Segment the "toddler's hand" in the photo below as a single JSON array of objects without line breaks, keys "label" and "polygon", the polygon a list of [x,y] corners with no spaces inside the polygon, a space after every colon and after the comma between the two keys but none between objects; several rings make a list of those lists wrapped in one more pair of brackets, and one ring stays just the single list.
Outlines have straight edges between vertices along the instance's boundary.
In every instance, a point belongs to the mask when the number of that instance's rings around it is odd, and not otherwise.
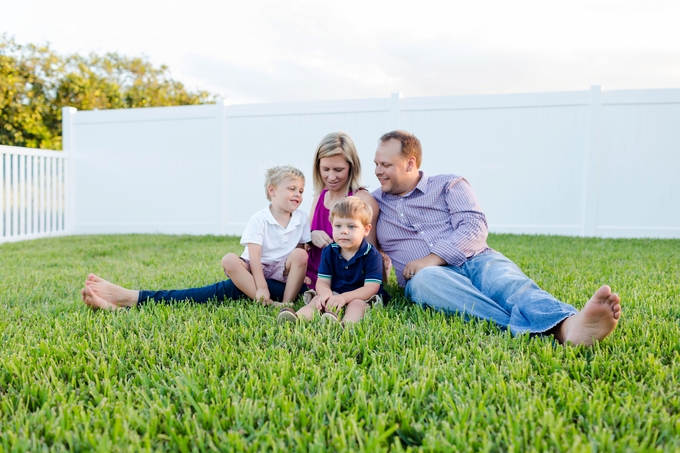
[{"label": "toddler's hand", "polygon": [[332,295],[334,296],[330,297],[326,303],[326,308],[335,311],[337,311],[342,308],[346,305],[346,303],[342,297],[343,296],[337,295]]}]

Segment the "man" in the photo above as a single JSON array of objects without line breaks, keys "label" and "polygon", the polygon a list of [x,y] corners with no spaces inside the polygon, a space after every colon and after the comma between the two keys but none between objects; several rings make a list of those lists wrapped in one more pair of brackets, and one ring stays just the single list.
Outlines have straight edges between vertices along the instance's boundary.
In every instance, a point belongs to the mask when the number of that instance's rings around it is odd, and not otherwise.
[{"label": "man", "polygon": [[543,291],[510,260],[486,245],[488,229],[485,217],[471,188],[464,178],[454,175],[427,176],[420,170],[422,151],[420,140],[406,131],[392,131],[382,136],[375,154],[375,173],[382,187],[372,193],[381,209],[376,231],[378,242],[390,258],[395,269],[400,286],[405,287],[405,295],[415,303],[453,314],[458,313],[470,318],[490,320],[516,334],[525,332],[551,334],[562,343],[591,345],[609,335],[616,326],[621,313],[620,298],[606,285],[599,288],[580,312]]}]

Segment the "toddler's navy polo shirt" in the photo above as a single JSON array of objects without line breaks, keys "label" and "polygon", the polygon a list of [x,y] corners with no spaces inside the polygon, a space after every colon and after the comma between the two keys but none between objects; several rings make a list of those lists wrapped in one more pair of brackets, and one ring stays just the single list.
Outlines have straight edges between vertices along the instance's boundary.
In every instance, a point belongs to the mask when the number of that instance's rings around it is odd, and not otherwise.
[{"label": "toddler's navy polo shirt", "polygon": [[361,288],[366,283],[380,283],[379,295],[386,294],[382,286],[383,266],[382,256],[373,246],[364,239],[355,255],[349,260],[345,260],[341,254],[341,248],[337,243],[333,243],[323,249],[318,274],[318,278],[330,279],[331,290],[340,294]]}]

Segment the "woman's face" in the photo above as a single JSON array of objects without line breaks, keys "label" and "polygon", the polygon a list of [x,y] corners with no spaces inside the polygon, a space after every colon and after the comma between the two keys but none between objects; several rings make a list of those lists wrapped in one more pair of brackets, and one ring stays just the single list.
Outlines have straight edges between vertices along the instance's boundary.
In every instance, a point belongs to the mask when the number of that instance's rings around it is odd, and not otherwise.
[{"label": "woman's face", "polygon": [[344,188],[348,180],[350,168],[350,164],[345,159],[342,155],[337,155],[330,157],[325,157],[320,159],[319,168],[322,179],[326,188],[331,192],[338,191]]}]

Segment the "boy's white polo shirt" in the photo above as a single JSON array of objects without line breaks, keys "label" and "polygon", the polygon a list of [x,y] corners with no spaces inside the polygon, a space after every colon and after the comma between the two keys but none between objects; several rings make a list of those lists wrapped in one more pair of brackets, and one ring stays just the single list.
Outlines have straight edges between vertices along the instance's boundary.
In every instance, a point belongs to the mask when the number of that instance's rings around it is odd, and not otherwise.
[{"label": "boy's white polo shirt", "polygon": [[311,242],[311,232],[307,214],[299,210],[293,211],[289,222],[286,228],[280,225],[273,216],[270,210],[270,205],[252,216],[249,220],[239,243],[246,248],[241,257],[249,260],[248,243],[258,244],[262,246],[261,263],[266,264],[276,263],[286,258],[299,244]]}]

